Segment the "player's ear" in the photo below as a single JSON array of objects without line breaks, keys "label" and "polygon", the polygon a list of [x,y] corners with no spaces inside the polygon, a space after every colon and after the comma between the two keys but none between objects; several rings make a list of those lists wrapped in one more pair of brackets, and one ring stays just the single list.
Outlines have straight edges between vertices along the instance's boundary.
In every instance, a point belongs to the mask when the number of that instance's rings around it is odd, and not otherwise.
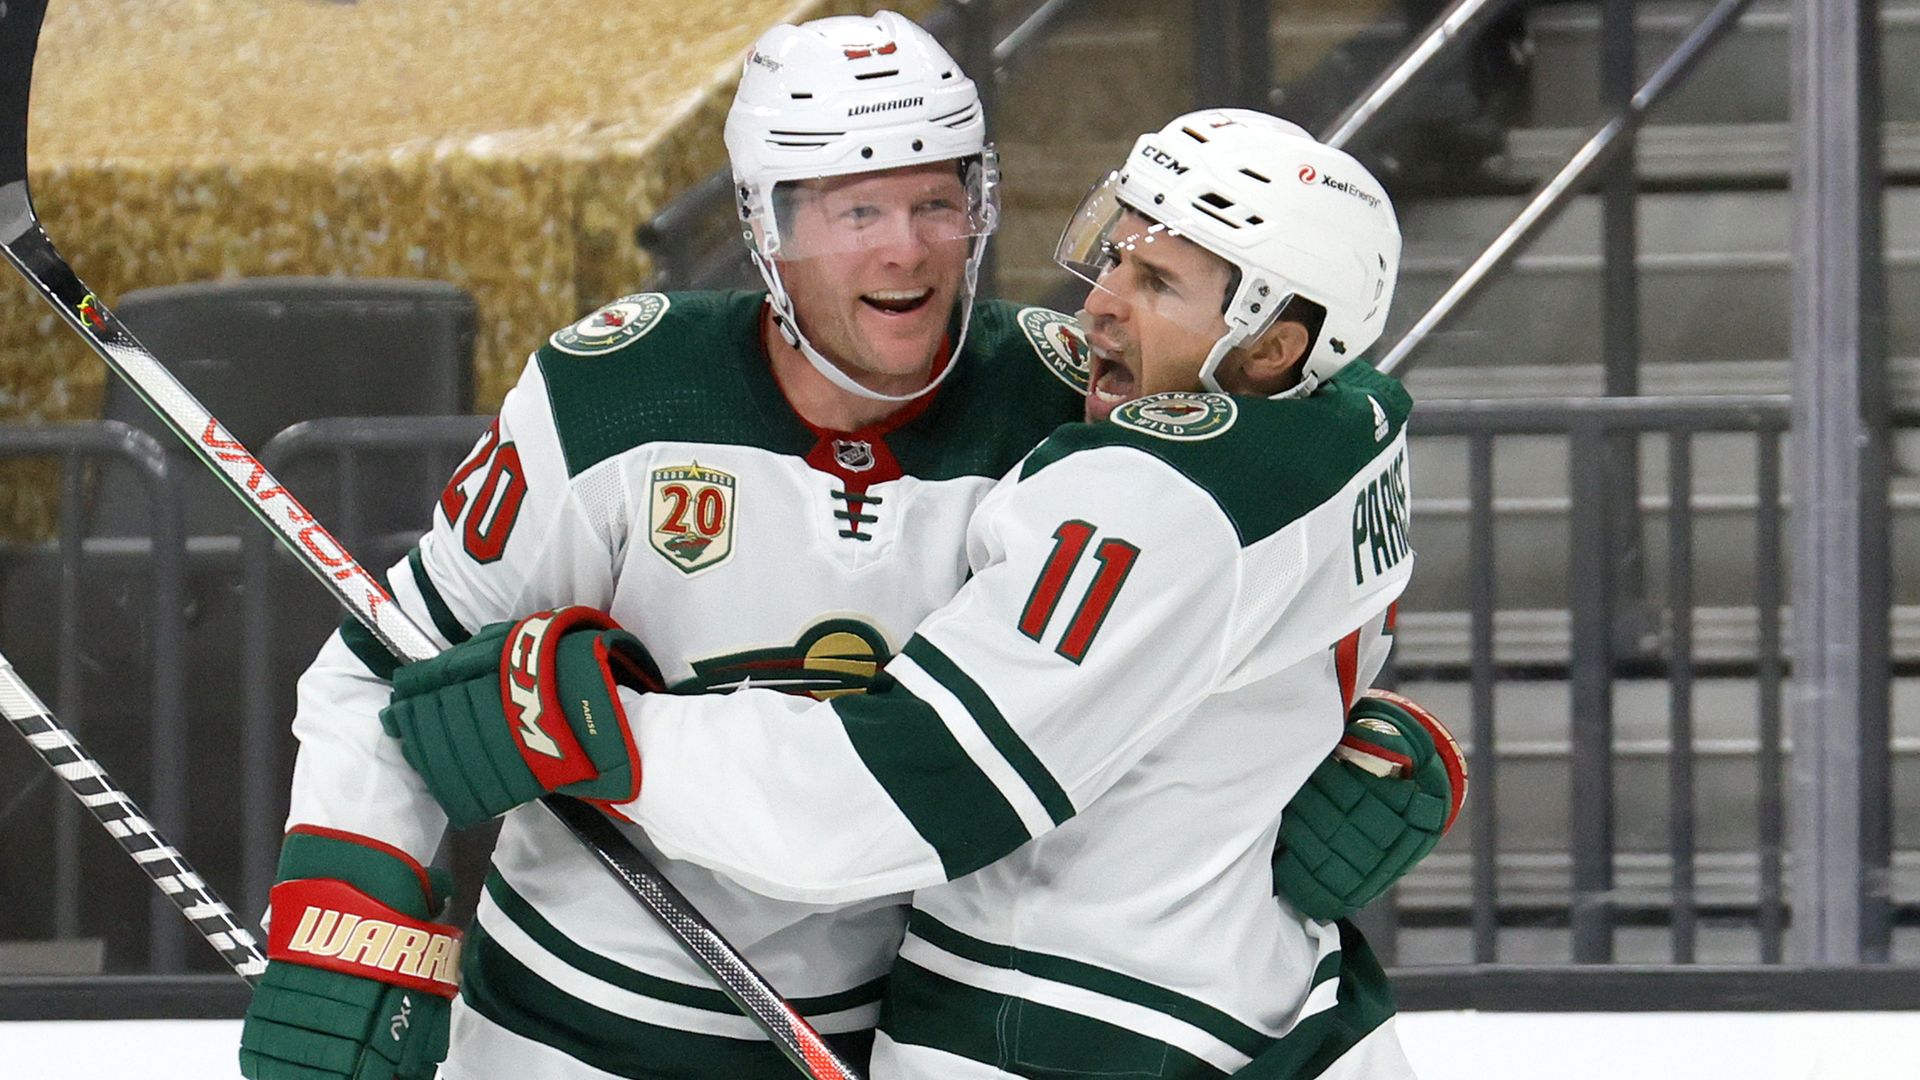
[{"label": "player's ear", "polygon": [[1272,394],[1290,388],[1299,381],[1300,369],[1311,340],[1308,328],[1301,322],[1282,318],[1259,337],[1242,348],[1241,371],[1249,388],[1255,393]]}]

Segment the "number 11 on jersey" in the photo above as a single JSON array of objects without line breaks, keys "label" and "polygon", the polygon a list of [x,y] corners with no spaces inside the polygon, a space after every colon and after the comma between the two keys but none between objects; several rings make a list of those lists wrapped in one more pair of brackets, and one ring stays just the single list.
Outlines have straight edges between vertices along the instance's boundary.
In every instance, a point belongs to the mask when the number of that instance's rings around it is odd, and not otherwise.
[{"label": "number 11 on jersey", "polygon": [[[1100,566],[1054,651],[1077,665],[1082,662],[1138,556],[1139,548],[1123,539],[1109,538],[1100,541],[1093,555]],[[1098,529],[1088,522],[1074,519],[1061,523],[1054,532],[1055,545],[1030,594],[1018,624],[1021,633],[1040,642],[1067,585]]]}]

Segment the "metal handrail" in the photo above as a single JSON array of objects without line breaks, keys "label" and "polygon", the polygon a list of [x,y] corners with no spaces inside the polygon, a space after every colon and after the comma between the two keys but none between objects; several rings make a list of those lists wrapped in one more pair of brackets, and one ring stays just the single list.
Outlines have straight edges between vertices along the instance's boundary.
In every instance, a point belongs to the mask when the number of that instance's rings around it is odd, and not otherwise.
[{"label": "metal handrail", "polygon": [[1791,396],[1765,395],[1474,399],[1433,402],[1417,407],[1408,426],[1411,434],[1418,436],[1564,434],[1582,430],[1641,433],[1675,431],[1693,432],[1785,431],[1789,428]]},{"label": "metal handrail", "polygon": [[[242,623],[248,646],[241,659],[243,722],[239,753],[246,764],[241,801],[250,808],[241,831],[241,901],[244,910],[264,910],[276,863],[287,788],[279,764],[289,734],[283,717],[275,712],[269,664],[276,632],[275,604],[285,604],[285,596],[275,596],[268,581],[272,558],[286,554],[265,530],[248,530],[241,537]],[[306,458],[333,454],[338,471],[342,508],[335,532],[367,555],[368,565],[384,575],[380,545],[363,544],[355,454],[413,450],[429,454],[427,474],[445,477],[453,466],[430,455],[444,455],[455,460],[470,449],[491,418],[479,415],[320,418],[296,423],[273,436],[261,447],[260,460],[273,474],[285,476],[291,466]],[[420,504],[422,529],[432,511],[431,496]]]},{"label": "metal handrail", "polygon": [[[63,468],[60,547],[59,624],[54,630],[59,657],[56,702],[68,723],[82,719],[79,625],[79,570],[85,554],[84,502],[79,458],[112,458],[125,462],[140,478],[148,493],[152,588],[150,595],[152,646],[149,798],[144,802],[150,815],[172,837],[186,834],[189,742],[185,714],[184,529],[180,477],[157,439],[119,420],[95,420],[59,423],[0,425],[0,458],[59,455]],[[176,972],[186,969],[186,925],[169,899],[156,891],[149,899],[149,966],[153,971]],[[54,830],[56,904],[77,905],[77,807],[62,798]]]},{"label": "metal handrail", "polygon": [[[1693,439],[1707,433],[1745,432],[1756,438],[1755,611],[1759,633],[1756,679],[1761,770],[1773,781],[1758,793],[1759,923],[1763,956],[1779,960],[1784,892],[1779,853],[1785,813],[1779,727],[1783,674],[1779,664],[1780,490],[1781,443],[1790,424],[1792,401],[1785,394],[1732,397],[1531,399],[1443,402],[1417,410],[1409,429],[1415,435],[1468,437],[1471,516],[1468,539],[1469,619],[1470,762],[1475,790],[1468,817],[1471,852],[1473,960],[1484,965],[1498,961],[1497,778],[1494,757],[1497,671],[1494,626],[1497,598],[1493,443],[1502,436],[1562,435],[1568,439],[1568,659],[1564,669],[1570,700],[1571,777],[1568,805],[1570,875],[1567,917],[1575,963],[1612,962],[1620,899],[1615,888],[1614,683],[1624,659],[1660,659],[1670,688],[1669,817],[1672,959],[1683,964],[1695,960],[1700,901],[1697,883],[1693,680],[1703,671],[1692,635],[1695,491]],[[1607,482],[1616,465],[1605,451],[1612,440],[1646,434],[1665,434],[1668,448],[1668,640],[1620,645],[1620,612],[1610,580],[1607,519],[1617,506]]]},{"label": "metal handrail", "polygon": [[[1494,684],[1508,677],[1493,648],[1495,546],[1493,443],[1500,437],[1564,434],[1579,448],[1568,462],[1592,461],[1607,437],[1624,432],[1665,434],[1673,454],[1667,499],[1676,512],[1666,525],[1678,557],[1668,559],[1670,574],[1691,565],[1691,529],[1685,518],[1700,509],[1692,484],[1688,440],[1716,432],[1751,432],[1759,448],[1754,522],[1756,567],[1781,566],[1779,456],[1791,406],[1784,394],[1677,398],[1546,398],[1443,402],[1420,407],[1411,425],[1414,436],[1468,437],[1475,522],[1469,536],[1469,554],[1475,579],[1470,684],[1475,783],[1470,822],[1492,820],[1497,780],[1488,755],[1501,744],[1494,736]],[[261,456],[280,474],[297,459],[334,460],[341,471],[340,497],[355,501],[354,471],[372,467],[352,455],[415,448],[457,456],[470,444],[486,416],[337,418],[299,424],[266,443]],[[269,544],[245,552],[247,718],[240,747],[247,776],[284,776],[276,750],[285,743],[284,717],[257,714],[266,667],[254,662],[270,652],[273,602],[263,580],[250,576],[269,565]],[[1777,824],[1786,779],[1776,752],[1762,753],[1763,768],[1758,916],[1765,958],[1777,963],[1784,919]],[[1782,608],[1775,569],[1757,575],[1753,596],[1760,637],[1754,653],[1760,697],[1757,747],[1780,747],[1778,696],[1782,680],[1777,624]],[[1502,906],[1497,886],[1495,832],[1474,825],[1472,834],[1475,959],[1493,965]],[[243,873],[251,890],[269,875],[279,813],[259,794],[265,787],[248,783],[244,790],[248,832],[242,837]],[[1679,945],[1702,900],[1691,880],[1693,817],[1680,816],[1673,845],[1675,959],[1689,958],[1692,947]],[[1574,884],[1581,903],[1569,909],[1568,919],[1589,933],[1609,934],[1632,900],[1587,876]],[[1605,509],[1589,484],[1570,497],[1571,536],[1588,551],[1569,560],[1575,568],[1590,565],[1594,517]],[[1679,685],[1707,668],[1688,639],[1675,635],[1664,648],[1662,676]],[[1573,629],[1591,639],[1606,625],[1607,608],[1588,590],[1568,604]],[[1619,678],[1605,650],[1573,649],[1570,662],[1596,681]],[[1581,726],[1580,761],[1619,757],[1620,745]],[[1573,857],[1590,872],[1610,856],[1607,844],[1573,844]],[[1666,603],[1680,627],[1697,607],[1686,590],[1671,590]],[[1676,782],[1691,783],[1692,759],[1670,750]],[[1605,796],[1569,801],[1586,808],[1593,821],[1605,820]],[[1470,969],[1499,986],[1508,970],[1496,965]],[[1773,979],[1742,966],[1725,974],[1734,980]],[[1675,719],[1673,747],[1695,743]],[[1634,983],[1624,968],[1600,981]],[[1920,411],[1902,410],[1897,419],[1920,425]],[[1692,716],[1682,696],[1672,710],[1676,717]],[[351,522],[376,523],[358,511],[339,520]],[[0,985],[0,1015],[6,1011],[7,988]],[[1708,974],[1703,970],[1675,977],[1689,981]],[[437,475],[447,470],[429,463],[422,471]],[[268,618],[257,625],[255,610],[267,610]],[[1767,984],[1787,991],[1791,979]],[[1581,715],[1605,718],[1605,707]],[[1570,667],[1553,678],[1571,678]],[[106,979],[103,990],[122,985]]]},{"label": "metal handrail", "polygon": [[1330,124],[1321,141],[1336,148],[1345,147],[1377,118],[1419,74],[1475,35],[1482,24],[1513,6],[1518,0],[1456,0],[1426,31],[1406,47],[1374,82]]},{"label": "metal handrail", "polygon": [[1381,371],[1393,373],[1405,363],[1410,353],[1511,261],[1520,247],[1532,240],[1568,204],[1580,185],[1617,157],[1626,138],[1639,129],[1647,112],[1689,75],[1707,49],[1728,32],[1753,0],[1720,0],[1635,93],[1628,105],[1600,125],[1560,171],[1547,181],[1516,218],[1376,364]]},{"label": "metal handrail", "polygon": [[1012,61],[1036,41],[1042,39],[1049,28],[1082,0],[1045,0],[991,50],[991,77],[996,83],[1006,81]]}]

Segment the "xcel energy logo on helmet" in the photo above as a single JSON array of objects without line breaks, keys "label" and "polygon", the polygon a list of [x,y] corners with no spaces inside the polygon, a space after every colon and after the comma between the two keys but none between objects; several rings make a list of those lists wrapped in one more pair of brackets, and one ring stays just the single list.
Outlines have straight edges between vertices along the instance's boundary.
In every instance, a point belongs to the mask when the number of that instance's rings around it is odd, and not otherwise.
[{"label": "xcel energy logo on helmet", "polygon": [[1381,197],[1360,186],[1347,181],[1340,180],[1329,174],[1321,174],[1312,164],[1302,164],[1297,175],[1302,183],[1327,187],[1365,202],[1370,208],[1378,208],[1382,202]]}]

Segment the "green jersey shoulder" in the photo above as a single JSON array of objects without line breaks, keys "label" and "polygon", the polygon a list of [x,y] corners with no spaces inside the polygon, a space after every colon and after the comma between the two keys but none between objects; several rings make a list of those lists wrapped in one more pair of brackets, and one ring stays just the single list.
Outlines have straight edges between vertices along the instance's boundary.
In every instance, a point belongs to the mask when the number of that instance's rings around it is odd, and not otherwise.
[{"label": "green jersey shoulder", "polygon": [[546,386],[552,416],[571,474],[577,475],[599,462],[651,441],[688,441],[760,446],[771,450],[803,453],[813,440],[788,410],[771,410],[779,395],[766,368],[758,333],[759,296],[754,293],[641,293],[616,300],[551,335],[535,356]]},{"label": "green jersey shoulder", "polygon": [[958,365],[916,417],[886,435],[890,447],[909,473],[928,480],[962,476],[1000,477],[1060,425],[1082,418],[1087,355],[1077,325],[1068,317],[1044,308],[1022,307],[999,300],[976,304]]},{"label": "green jersey shoulder", "polygon": [[[1167,392],[1135,399],[1116,409],[1107,423],[1071,425],[1060,429],[1027,458],[1020,473],[1023,479],[1083,451],[1104,447],[1129,447],[1158,458],[1211,496],[1247,545],[1271,535],[1334,497],[1398,441],[1412,408],[1412,398],[1398,381],[1357,360],[1305,399],[1273,399],[1212,393]],[[1389,473],[1399,469],[1398,489],[1404,493],[1404,452],[1384,466]]]},{"label": "green jersey shoulder", "polygon": [[[536,355],[570,474],[577,475],[594,464],[648,442],[671,441],[752,446],[783,454],[805,455],[820,435],[792,412],[771,372],[761,333],[765,294],[760,292],[639,293],[616,300],[551,335]],[[1076,325],[1059,313],[989,300],[976,306],[963,354],[941,388],[886,436],[906,470],[917,476],[999,475],[1057,425],[1078,417],[1086,360]]]}]

